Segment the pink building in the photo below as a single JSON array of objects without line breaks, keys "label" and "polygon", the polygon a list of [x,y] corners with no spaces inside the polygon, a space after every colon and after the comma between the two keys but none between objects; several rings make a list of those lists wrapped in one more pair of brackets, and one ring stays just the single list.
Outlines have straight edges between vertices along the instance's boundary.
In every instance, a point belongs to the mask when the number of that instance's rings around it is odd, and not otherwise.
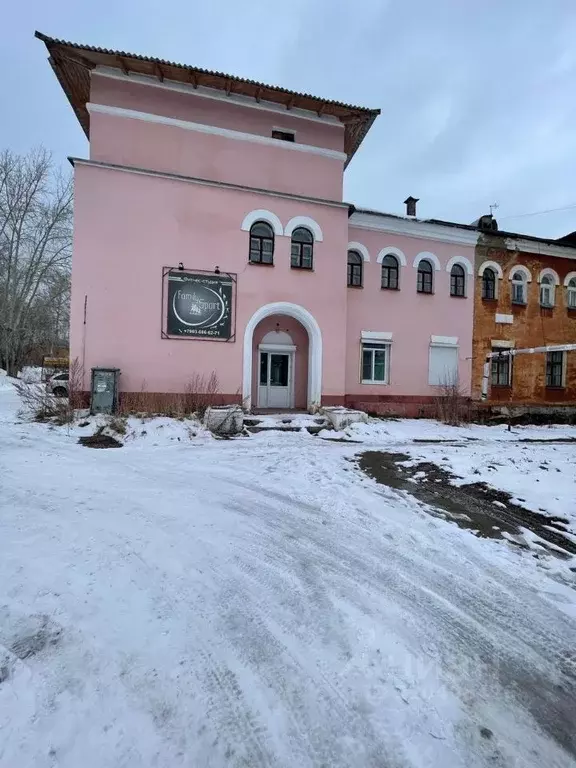
[{"label": "pink building", "polygon": [[416,414],[437,395],[442,384],[457,380],[469,392],[472,348],[474,248],[478,233],[441,223],[358,210],[343,201],[343,172],[379,112],[326,100],[191,67],[54,40],[38,35],[46,43],[54,70],[91,143],[89,159],[73,159],[75,178],[75,225],[72,280],[71,357],[83,362],[88,390],[90,368],[100,365],[121,368],[121,391],[161,394],[185,391],[195,377],[217,375],[223,402],[242,402],[248,408],[312,408],[321,404],[349,404],[371,410]]}]

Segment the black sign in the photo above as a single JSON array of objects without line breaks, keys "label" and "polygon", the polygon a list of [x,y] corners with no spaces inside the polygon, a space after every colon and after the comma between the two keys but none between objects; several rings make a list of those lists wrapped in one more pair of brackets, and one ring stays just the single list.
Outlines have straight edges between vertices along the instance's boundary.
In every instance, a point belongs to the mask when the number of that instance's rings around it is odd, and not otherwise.
[{"label": "black sign", "polygon": [[233,281],[231,276],[188,272],[176,270],[168,272],[167,335],[195,337],[199,338],[230,339],[232,335],[232,303]]}]

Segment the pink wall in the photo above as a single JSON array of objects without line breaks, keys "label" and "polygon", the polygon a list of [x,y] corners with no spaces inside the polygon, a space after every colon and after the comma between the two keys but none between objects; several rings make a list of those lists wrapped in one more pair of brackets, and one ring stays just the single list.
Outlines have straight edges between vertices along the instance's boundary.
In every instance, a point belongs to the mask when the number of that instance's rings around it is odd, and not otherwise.
[{"label": "pink wall", "polygon": [[[144,112],[270,137],[272,127],[296,131],[296,142],[344,152],[344,127],[342,123],[322,122],[295,116],[293,112],[286,110],[276,112],[217,99],[199,96],[192,86],[185,93],[136,82],[130,82],[99,76],[97,72],[92,72],[90,100],[94,103],[109,105]],[[215,91],[216,95],[223,96],[222,91]]]},{"label": "pink wall", "polygon": [[[278,141],[273,145],[261,144],[114,115],[93,112],[90,118],[90,157],[95,160],[134,167],[165,171],[190,176],[338,201],[342,200],[343,160],[288,148],[287,143]],[[269,137],[273,126],[297,128],[297,142],[341,151],[344,130],[311,121],[227,104],[220,101],[167,91],[152,87],[127,84],[107,78],[94,77],[92,87],[91,101],[214,125]]]},{"label": "pink wall", "polygon": [[[404,395],[438,395],[438,388],[427,385],[430,336],[457,336],[459,340],[459,375],[462,386],[468,392],[470,388],[472,344],[473,300],[473,276],[467,276],[467,298],[450,297],[450,276],[444,267],[452,256],[464,256],[474,265],[474,248],[351,227],[349,240],[363,244],[368,248],[371,261],[364,263],[364,285],[363,289],[349,288],[347,294],[347,341],[346,394],[391,396]],[[389,385],[366,385],[360,383],[360,339],[362,330],[393,332],[393,340],[391,349]],[[400,249],[406,257],[407,267],[400,267],[400,290],[381,290],[381,265],[376,262],[379,252],[388,245]],[[417,270],[412,265],[416,255],[424,251],[433,252],[439,259],[442,269],[434,272],[434,294],[430,295],[416,293]]]},{"label": "pink wall", "polygon": [[[242,388],[243,335],[247,322],[257,309],[271,302],[286,301],[303,306],[315,317],[323,334],[323,395],[342,396],[344,392],[346,298],[346,250],[348,223],[346,207],[307,204],[294,200],[79,165],[75,168],[75,220],[71,318],[71,356],[84,359],[87,375],[91,366],[117,366],[122,369],[121,390],[126,391],[174,392],[183,390],[192,373],[218,371],[222,393],[234,395]],[[224,271],[238,272],[238,292],[235,343],[161,339],[161,275],[163,266],[176,266],[181,260],[186,268],[211,270],[217,265]],[[276,237],[275,267],[248,264],[248,234],[239,228],[247,212],[264,208],[276,213],[284,225],[294,216],[309,215],[323,228],[324,241],[315,244],[314,272],[290,269],[290,237]],[[88,298],[84,343],[83,307],[85,294]]]},{"label": "pink wall", "polygon": [[303,409],[307,408],[308,366],[308,353],[309,343],[307,331],[298,321],[290,317],[278,315],[274,315],[266,318],[259,323],[254,332],[253,343],[253,360],[252,401],[255,406],[257,402],[257,391],[259,375],[259,361],[258,346],[266,334],[271,331],[279,330],[287,332],[291,337],[296,349],[294,365],[295,366],[294,387],[295,408]]}]

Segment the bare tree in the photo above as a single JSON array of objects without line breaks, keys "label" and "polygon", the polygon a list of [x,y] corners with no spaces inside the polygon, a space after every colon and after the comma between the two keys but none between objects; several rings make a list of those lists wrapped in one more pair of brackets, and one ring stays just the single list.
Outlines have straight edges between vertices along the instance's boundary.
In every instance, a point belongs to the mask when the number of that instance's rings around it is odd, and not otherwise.
[{"label": "bare tree", "polygon": [[26,356],[34,347],[43,344],[53,345],[59,342],[67,315],[72,235],[72,179],[55,171],[50,153],[40,148],[22,156],[6,150],[0,154],[0,367],[6,368],[10,375],[15,375]]}]

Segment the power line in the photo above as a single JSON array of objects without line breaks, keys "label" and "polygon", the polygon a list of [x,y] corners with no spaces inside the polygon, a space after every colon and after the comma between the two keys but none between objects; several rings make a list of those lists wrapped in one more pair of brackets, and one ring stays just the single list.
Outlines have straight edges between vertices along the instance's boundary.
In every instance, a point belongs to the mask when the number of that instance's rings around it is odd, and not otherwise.
[{"label": "power line", "polygon": [[554,212],[567,210],[576,208],[576,203],[567,206],[551,209],[528,213],[498,217],[501,220],[517,218],[534,216]]}]

